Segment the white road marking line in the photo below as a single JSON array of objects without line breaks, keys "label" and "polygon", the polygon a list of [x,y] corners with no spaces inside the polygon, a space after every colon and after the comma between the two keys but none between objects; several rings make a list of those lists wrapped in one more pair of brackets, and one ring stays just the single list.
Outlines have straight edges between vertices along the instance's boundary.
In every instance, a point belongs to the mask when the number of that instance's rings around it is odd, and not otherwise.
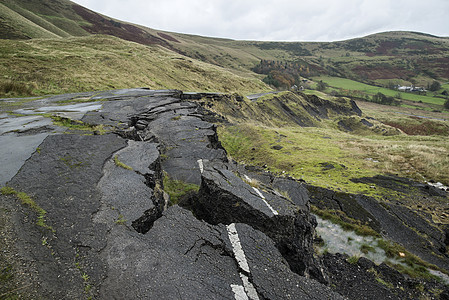
[{"label": "white road marking line", "polygon": [[[228,236],[231,243],[233,249],[234,255],[240,268],[244,271],[249,274],[250,273],[249,266],[247,262],[246,257],[241,245],[237,230],[236,231],[235,223],[230,223],[232,224],[226,226],[227,228]],[[236,300],[244,299],[255,300],[259,300],[257,292],[253,285],[245,274],[239,273],[241,279],[243,283],[243,286],[237,285],[231,285]],[[246,294],[242,295],[242,288],[244,289],[243,292]]]},{"label": "white road marking line", "polygon": [[200,170],[201,174],[204,172],[204,166],[203,161],[204,160],[201,159],[197,160]]},{"label": "white road marking line", "polygon": [[259,196],[264,202],[274,215],[278,215],[278,212],[274,209],[271,206],[266,200],[264,196],[257,188],[253,187],[253,188]]},{"label": "white road marking line", "polygon": [[228,235],[232,245],[234,254],[240,268],[246,272],[248,273],[250,272],[248,264],[243,250],[240,242],[236,228],[234,223],[227,225],[227,227]]},{"label": "white road marking line", "polygon": [[249,299],[254,300],[259,300],[259,298],[256,290],[253,285],[249,280],[249,278],[245,275],[241,273],[240,272],[240,276],[243,282],[243,285],[247,295]]},{"label": "white road marking line", "polygon": [[[255,192],[256,190],[256,192],[259,196],[264,202],[274,215],[278,215],[278,212],[267,202],[265,197],[264,196],[257,188],[253,187],[252,187]],[[250,182],[253,180],[248,176],[245,173],[244,175],[245,179]]]},{"label": "white road marking line", "polygon": [[234,294],[235,300],[249,300],[249,299],[247,295],[243,286],[239,285],[237,285],[231,284],[231,287]]}]

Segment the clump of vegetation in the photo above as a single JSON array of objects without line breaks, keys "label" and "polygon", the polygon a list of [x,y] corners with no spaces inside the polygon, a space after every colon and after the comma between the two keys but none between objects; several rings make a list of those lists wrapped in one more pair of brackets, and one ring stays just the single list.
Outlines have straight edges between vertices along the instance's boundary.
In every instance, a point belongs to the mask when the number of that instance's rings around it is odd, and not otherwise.
[{"label": "clump of vegetation", "polygon": [[375,248],[366,244],[362,244],[360,248],[360,251],[365,254],[368,254],[368,252],[374,252],[375,250]]},{"label": "clump of vegetation", "polygon": [[351,264],[357,264],[360,258],[360,256],[357,256],[355,255],[350,257],[346,260]]},{"label": "clump of vegetation", "polygon": [[118,218],[115,222],[116,224],[121,225],[125,225],[127,221],[121,213]]},{"label": "clump of vegetation", "polygon": [[261,182],[254,178],[244,177],[242,178],[244,182],[250,185],[251,187],[256,188],[260,188],[261,184]]},{"label": "clump of vegetation", "polygon": [[22,204],[27,206],[31,208],[36,214],[37,212],[37,220],[36,224],[41,227],[50,230],[54,232],[54,229],[46,223],[45,216],[47,212],[36,203],[29,195],[24,192],[19,192],[14,189],[14,188],[6,186],[0,189],[0,193],[4,195],[12,195],[14,196],[21,201]]},{"label": "clump of vegetation", "polygon": [[73,156],[67,155],[63,157],[60,157],[60,160],[67,166],[71,169],[75,169],[80,168],[86,165],[86,164],[82,162],[77,160],[78,159],[71,157]]},{"label": "clump of vegetation", "polygon": [[113,159],[114,162],[116,166],[120,167],[127,170],[131,170],[132,172],[133,168],[120,161],[117,155],[115,155]]},{"label": "clump of vegetation", "polygon": [[[341,226],[345,230],[349,231],[353,231],[357,234],[363,236],[371,236],[380,237],[380,234],[367,225],[363,224],[359,221],[348,217],[342,212],[337,210],[327,209],[321,209],[315,206],[316,205],[311,205],[311,211],[322,218],[330,221]],[[342,219],[343,214],[345,220]],[[368,248],[364,248],[364,250],[368,250]]]},{"label": "clump of vegetation", "polygon": [[102,124],[100,125],[90,125],[78,120],[74,120],[67,118],[55,115],[51,115],[50,118],[52,118],[54,124],[61,127],[65,127],[71,130],[89,131],[95,134],[103,135],[104,134],[110,131],[110,129],[106,129]]},{"label": "clump of vegetation", "polygon": [[395,99],[394,97],[385,95],[380,92],[376,93],[378,94],[373,95],[371,101],[375,103],[386,105],[393,105],[397,106],[400,105],[400,102],[396,100]]},{"label": "clump of vegetation", "polygon": [[428,269],[438,270],[446,274],[448,273],[448,271],[440,269],[436,266],[432,264],[426,262],[417,256],[409,252],[402,246],[396,243],[380,239],[378,242],[378,246],[383,249],[388,257],[400,262],[402,263],[394,263],[388,262],[388,264],[396,269],[402,273],[406,274],[414,278],[420,277],[419,278],[435,279],[439,278],[429,273]]},{"label": "clump of vegetation", "polygon": [[195,184],[187,183],[183,181],[173,179],[169,177],[167,173],[164,172],[163,181],[164,190],[170,197],[170,205],[173,205],[178,204],[180,198],[190,192],[198,192],[199,188],[199,186]]}]

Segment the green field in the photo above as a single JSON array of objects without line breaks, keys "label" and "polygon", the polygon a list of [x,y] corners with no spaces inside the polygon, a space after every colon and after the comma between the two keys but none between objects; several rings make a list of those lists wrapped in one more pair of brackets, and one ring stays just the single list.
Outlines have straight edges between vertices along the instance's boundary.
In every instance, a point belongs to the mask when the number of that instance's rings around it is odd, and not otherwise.
[{"label": "green field", "polygon": [[[374,86],[362,83],[348,79],[336,77],[322,76],[314,78],[315,82],[321,80],[326,83],[331,87],[337,88],[343,90],[360,91],[369,95],[374,95],[380,92],[381,93],[387,96],[391,96],[397,98],[418,102],[420,101],[424,103],[440,105],[444,105],[445,99],[411,93],[399,92],[395,90]],[[400,95],[400,97],[397,96]]]}]

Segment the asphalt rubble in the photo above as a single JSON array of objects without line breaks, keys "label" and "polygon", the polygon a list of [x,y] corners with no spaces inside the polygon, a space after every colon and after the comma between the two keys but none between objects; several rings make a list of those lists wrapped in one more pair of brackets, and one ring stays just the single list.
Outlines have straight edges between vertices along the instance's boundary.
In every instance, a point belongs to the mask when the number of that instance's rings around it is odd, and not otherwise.
[{"label": "asphalt rubble", "polygon": [[[384,264],[378,266],[366,259],[360,259],[357,264],[349,264],[345,255],[329,254],[319,257],[314,250],[316,219],[310,212],[310,203],[321,201],[315,192],[309,199],[310,187],[293,179],[277,177],[261,170],[240,165],[228,160],[226,152],[218,140],[214,118],[220,118],[204,108],[198,100],[205,96],[220,99],[220,94],[183,93],[177,90],[128,89],[115,91],[60,95],[38,100],[40,111],[59,102],[86,98],[96,102],[85,105],[88,109],[63,112],[65,118],[110,129],[104,134],[59,128],[44,118],[35,121],[25,120],[15,129],[11,122],[16,121],[5,117],[2,124],[10,126],[0,137],[8,143],[5,160],[18,162],[6,168],[2,184],[30,196],[35,205],[24,204],[14,195],[0,195],[0,207],[4,224],[2,260],[15,271],[18,284],[14,293],[24,298],[67,299],[363,299],[412,299],[430,293],[416,288],[421,282],[407,278]],[[163,188],[166,177],[177,181],[197,185],[199,191],[186,194],[174,205]],[[395,288],[387,288],[368,270],[373,270],[387,281],[396,283]],[[372,215],[377,211],[363,199],[356,202]],[[449,295],[442,284],[427,287],[442,289],[440,300]],[[18,154],[10,149],[15,145],[24,145]],[[435,233],[431,236],[444,244],[444,238]],[[376,224],[380,230],[388,231],[389,225]],[[446,269],[447,257],[439,262]],[[36,207],[46,212],[43,216]],[[31,111],[37,107],[24,107]]]}]

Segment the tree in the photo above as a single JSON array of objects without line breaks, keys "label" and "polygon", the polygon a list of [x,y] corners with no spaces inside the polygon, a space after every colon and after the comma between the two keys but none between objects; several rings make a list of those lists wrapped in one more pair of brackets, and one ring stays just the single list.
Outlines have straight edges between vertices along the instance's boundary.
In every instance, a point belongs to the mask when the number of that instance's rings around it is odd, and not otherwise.
[{"label": "tree", "polygon": [[399,105],[400,103],[392,97],[391,96],[387,96],[379,92],[378,93],[372,96],[372,102],[373,102],[385,105]]},{"label": "tree", "polygon": [[322,91],[324,91],[326,89],[328,85],[326,83],[321,80],[317,83],[317,90]]},{"label": "tree", "polygon": [[447,99],[444,104],[444,107],[449,110],[449,99]]},{"label": "tree", "polygon": [[441,90],[441,86],[440,82],[436,81],[433,81],[429,88],[429,90],[434,92],[439,90],[440,88]]}]

